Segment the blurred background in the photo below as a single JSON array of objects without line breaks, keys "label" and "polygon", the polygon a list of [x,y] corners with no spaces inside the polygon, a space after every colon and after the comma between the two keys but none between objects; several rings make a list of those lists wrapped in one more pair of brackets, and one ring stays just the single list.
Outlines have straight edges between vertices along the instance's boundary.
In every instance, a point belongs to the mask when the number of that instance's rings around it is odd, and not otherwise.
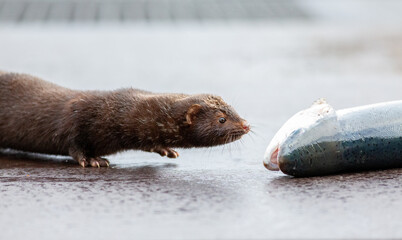
[{"label": "blurred background", "polygon": [[220,95],[251,123],[254,133],[233,144],[217,148],[180,150],[181,158],[174,160],[161,158],[155,154],[130,151],[109,157],[113,165],[107,169],[81,169],[67,158],[19,154],[0,154],[0,239],[108,239],[117,237],[121,239],[250,239],[351,238],[402,238],[401,170],[393,170],[304,179],[295,179],[265,169],[262,164],[262,156],[270,140],[283,123],[296,112],[310,106],[313,101],[323,97],[337,109],[385,101],[401,100],[402,86],[402,1],[395,0],[119,0],[0,0],[0,70],[28,73],[69,88],[106,90],[131,87],[157,92],[212,93]]}]

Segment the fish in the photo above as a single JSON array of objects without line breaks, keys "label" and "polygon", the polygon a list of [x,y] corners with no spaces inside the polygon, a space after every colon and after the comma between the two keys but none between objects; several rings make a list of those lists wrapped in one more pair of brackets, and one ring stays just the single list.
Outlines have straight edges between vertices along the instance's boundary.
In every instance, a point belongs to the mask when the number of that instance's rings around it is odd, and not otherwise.
[{"label": "fish", "polygon": [[318,99],[310,108],[300,111],[290,118],[277,132],[269,144],[264,155],[263,165],[269,170],[278,171],[296,177],[306,177],[327,175],[348,172],[383,169],[402,167],[402,100],[387,102],[336,110],[323,99]]}]

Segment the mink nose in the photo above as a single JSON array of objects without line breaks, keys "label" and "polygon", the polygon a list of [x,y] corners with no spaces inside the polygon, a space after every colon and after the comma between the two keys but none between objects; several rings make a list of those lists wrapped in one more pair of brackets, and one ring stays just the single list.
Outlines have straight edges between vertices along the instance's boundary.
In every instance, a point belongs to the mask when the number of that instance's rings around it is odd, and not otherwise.
[{"label": "mink nose", "polygon": [[246,134],[247,133],[250,131],[250,126],[248,122],[246,121],[242,121],[242,127]]}]

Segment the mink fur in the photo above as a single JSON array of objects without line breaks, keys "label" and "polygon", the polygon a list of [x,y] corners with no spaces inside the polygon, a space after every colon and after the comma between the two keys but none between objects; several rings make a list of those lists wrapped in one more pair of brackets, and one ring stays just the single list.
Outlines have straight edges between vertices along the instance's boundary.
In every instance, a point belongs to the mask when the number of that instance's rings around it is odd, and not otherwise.
[{"label": "mink fur", "polygon": [[70,155],[84,167],[88,165],[96,167],[103,166],[109,166],[109,162],[103,156],[126,150],[134,149],[158,153],[163,156],[178,157],[178,153],[173,148],[207,147],[229,143],[238,139],[249,131],[249,124],[239,116],[234,109],[217,96],[206,94],[193,95],[179,94],[159,94],[131,88],[108,91],[80,91],[68,89],[26,74],[20,74],[0,72],[0,148],[7,148],[38,153],[62,155]]}]

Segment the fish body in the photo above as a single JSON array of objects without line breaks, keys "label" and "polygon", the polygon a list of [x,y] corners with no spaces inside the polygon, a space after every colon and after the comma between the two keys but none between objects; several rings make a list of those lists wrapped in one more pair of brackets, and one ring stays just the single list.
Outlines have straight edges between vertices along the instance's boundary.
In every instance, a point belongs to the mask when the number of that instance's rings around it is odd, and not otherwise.
[{"label": "fish body", "polygon": [[333,174],[343,172],[402,167],[402,101],[396,101],[363,106],[335,111],[332,107],[323,100],[315,102],[310,108],[297,113],[284,124],[271,141],[264,156],[264,165],[270,170],[280,170],[286,174],[299,177]]}]

